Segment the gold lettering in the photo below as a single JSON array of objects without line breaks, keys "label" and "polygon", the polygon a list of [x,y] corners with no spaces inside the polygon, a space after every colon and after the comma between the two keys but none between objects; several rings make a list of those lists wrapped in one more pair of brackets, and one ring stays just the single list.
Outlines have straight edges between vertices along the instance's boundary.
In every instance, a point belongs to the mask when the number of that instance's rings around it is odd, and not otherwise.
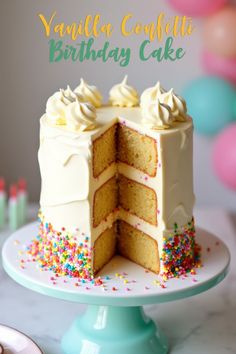
[{"label": "gold lettering", "polygon": [[100,15],[97,14],[94,19],[93,28],[93,35],[96,37],[100,36],[99,35],[98,24],[100,20]]},{"label": "gold lettering", "polygon": [[44,15],[43,14],[39,14],[39,18],[40,18],[44,26],[45,30],[45,34],[48,38],[50,36],[51,24],[53,20],[56,15],[56,10],[52,15],[48,23],[47,20],[46,20]]},{"label": "gold lettering", "polygon": [[168,22],[165,27],[165,33],[168,35],[170,31],[170,23]]},{"label": "gold lettering", "polygon": [[137,23],[135,26],[134,31],[134,33],[138,35],[142,33],[142,31],[143,27],[141,23]]},{"label": "gold lettering", "polygon": [[64,23],[60,23],[60,24],[55,25],[54,30],[55,33],[59,33],[59,36],[62,37],[63,35]]},{"label": "gold lettering", "polygon": [[132,34],[132,29],[131,31],[127,31],[126,26],[129,19],[133,17],[133,15],[131,14],[127,14],[122,20],[121,26],[121,30],[122,34],[126,37]]},{"label": "gold lettering", "polygon": [[191,35],[194,30],[194,27],[192,23],[192,18],[188,18],[188,23],[186,33],[187,35]]},{"label": "gold lettering", "polygon": [[179,16],[175,16],[174,20],[173,29],[173,36],[176,37],[177,37],[178,33],[179,18]]},{"label": "gold lettering", "polygon": [[110,37],[111,36],[113,32],[113,28],[111,23],[107,23],[109,24],[105,24],[101,26],[100,31],[103,33],[105,33],[106,37]]},{"label": "gold lettering", "polygon": [[163,35],[162,31],[163,25],[164,16],[165,16],[163,12],[159,14],[157,21],[157,28],[156,26],[157,33],[157,37],[159,41],[162,41]]},{"label": "gold lettering", "polygon": [[[91,15],[87,15],[85,19],[84,28],[84,34],[87,38],[88,37],[92,34],[93,29],[92,28],[91,21],[92,23],[92,17]],[[91,29],[90,27],[91,24]]]}]

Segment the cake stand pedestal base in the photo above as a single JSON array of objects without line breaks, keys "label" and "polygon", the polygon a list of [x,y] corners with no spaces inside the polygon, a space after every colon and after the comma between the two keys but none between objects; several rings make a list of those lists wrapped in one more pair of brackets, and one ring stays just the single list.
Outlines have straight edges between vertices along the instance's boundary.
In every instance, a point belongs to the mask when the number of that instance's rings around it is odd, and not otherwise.
[{"label": "cake stand pedestal base", "polygon": [[98,306],[90,304],[86,311],[83,315],[76,319],[69,330],[62,339],[62,345],[63,353],[68,354],[80,354],[84,353],[95,354],[165,354],[168,352],[168,344],[166,338],[152,320],[145,315],[142,306],[132,307]]}]

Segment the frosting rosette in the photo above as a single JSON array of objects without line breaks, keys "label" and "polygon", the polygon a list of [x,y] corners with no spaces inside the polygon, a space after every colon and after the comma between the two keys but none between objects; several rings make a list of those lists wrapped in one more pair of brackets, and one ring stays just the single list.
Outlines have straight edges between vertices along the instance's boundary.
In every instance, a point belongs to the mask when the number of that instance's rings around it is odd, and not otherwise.
[{"label": "frosting rosette", "polygon": [[68,85],[66,90],[61,89],[49,98],[46,105],[46,115],[48,120],[54,125],[63,125],[73,130],[79,131],[92,130],[95,126],[96,114],[96,110],[94,106],[89,102],[84,102],[84,97],[77,92],[72,91]]},{"label": "frosting rosette", "polygon": [[121,83],[118,84],[112,87],[109,94],[110,98],[110,101],[113,106],[128,107],[130,107],[137,106],[139,102],[139,97],[138,93],[133,87],[128,85],[127,82],[128,76],[126,75]]},{"label": "frosting rosette", "polygon": [[143,107],[142,108],[142,123],[148,127],[154,129],[169,129],[172,124],[174,120],[174,118],[168,105],[164,104],[160,102],[159,98],[155,101],[153,101]]},{"label": "frosting rosette", "polygon": [[185,100],[181,97],[179,95],[175,94],[173,88],[167,92],[162,94],[160,98],[160,101],[165,104],[166,104],[170,107],[172,114],[174,117],[175,121],[179,121],[182,122],[186,121],[187,113],[187,109]]},{"label": "frosting rosette", "polygon": [[78,95],[82,96],[82,101],[86,102],[90,102],[94,107],[101,107],[102,103],[102,99],[103,99],[101,94],[97,88],[96,86],[90,85],[81,78],[79,86],[76,87],[74,91],[75,94],[80,94]]},{"label": "frosting rosette", "polygon": [[153,101],[156,101],[162,94],[166,92],[164,88],[162,88],[160,82],[158,81],[155,86],[148,88],[145,90],[143,92],[140,98],[140,106],[143,107]]},{"label": "frosting rosette", "polygon": [[83,102],[84,101],[82,96],[79,93],[72,91],[69,85],[67,85],[67,89],[60,89],[61,94],[62,92],[62,97],[61,99],[65,105],[67,105],[78,100],[81,102]]},{"label": "frosting rosette", "polygon": [[66,106],[77,100],[82,101],[83,101],[83,98],[78,94],[73,92],[69,86],[68,84],[67,89],[61,89],[57,92],[52,95],[48,100],[46,106],[46,113],[48,118],[51,122],[52,124],[57,125],[66,125]]},{"label": "frosting rosette", "polygon": [[61,91],[55,93],[50,97],[49,98],[46,104],[46,114],[48,119],[55,125],[65,125],[66,123],[66,117],[65,115],[66,105],[63,100],[63,94]]},{"label": "frosting rosette", "polygon": [[79,131],[82,132],[82,131],[94,129],[96,125],[96,110],[94,106],[90,103],[88,102],[81,102],[78,100],[75,101],[66,106],[66,122],[67,126],[73,130]]}]

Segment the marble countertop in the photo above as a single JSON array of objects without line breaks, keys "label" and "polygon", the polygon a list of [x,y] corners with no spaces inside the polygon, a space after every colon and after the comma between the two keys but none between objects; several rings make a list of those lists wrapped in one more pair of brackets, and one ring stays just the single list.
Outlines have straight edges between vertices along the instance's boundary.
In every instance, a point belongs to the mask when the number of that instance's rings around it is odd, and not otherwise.
[{"label": "marble countertop", "polygon": [[[235,254],[236,248],[236,216],[219,209],[197,209],[194,214],[198,225],[218,235],[228,246],[231,251],[232,260],[230,273],[224,281],[216,287],[202,294],[189,298],[165,304],[146,306],[145,310],[160,326],[168,336],[171,347],[170,354],[231,354],[236,353],[236,262]],[[41,347],[45,354],[60,354],[60,339],[77,315],[83,312],[86,306],[44,296],[29,290],[15,283],[4,271],[0,264],[0,323],[16,328],[28,335]],[[0,234],[0,247],[9,235],[9,230],[5,229]],[[34,220],[36,216],[36,208],[30,208],[30,219]]]}]

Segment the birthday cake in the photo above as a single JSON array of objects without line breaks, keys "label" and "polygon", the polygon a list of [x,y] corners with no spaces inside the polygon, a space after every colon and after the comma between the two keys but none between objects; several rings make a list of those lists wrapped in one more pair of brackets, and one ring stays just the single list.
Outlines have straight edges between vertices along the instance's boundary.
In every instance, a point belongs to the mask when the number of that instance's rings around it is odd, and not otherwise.
[{"label": "birthday cake", "polygon": [[97,88],[87,84],[82,78],[79,86],[73,91],[68,87],[53,94],[47,101],[46,112],[40,119],[40,145],[38,155],[42,181],[40,203],[40,222],[39,235],[30,245],[29,252],[40,264],[43,268],[52,270],[58,274],[90,280],[118,253],[126,258],[153,272],[169,278],[190,272],[199,260],[198,248],[195,242],[195,234],[193,214],[194,197],[193,188],[192,144],[193,122],[188,115],[185,101],[171,89],[166,92],[159,83],[143,92],[140,98],[136,90],[128,84],[126,78],[111,89],[109,103],[103,104],[101,95]]}]

